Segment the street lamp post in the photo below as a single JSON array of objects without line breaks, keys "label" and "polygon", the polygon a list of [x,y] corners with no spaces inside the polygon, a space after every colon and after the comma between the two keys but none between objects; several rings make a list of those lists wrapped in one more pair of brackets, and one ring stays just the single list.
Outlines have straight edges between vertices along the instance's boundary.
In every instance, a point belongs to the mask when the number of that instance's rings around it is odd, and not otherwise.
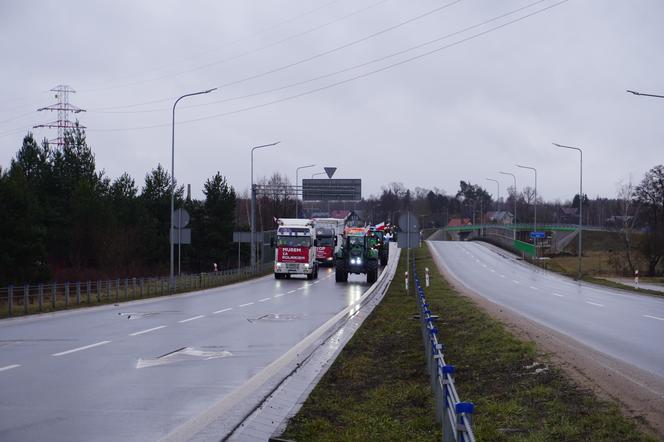
[{"label": "street lamp post", "polygon": [[326,172],[321,172],[319,173],[315,173],[311,175],[311,179],[314,179],[315,176],[324,175],[326,175]]},{"label": "street lamp post", "polygon": [[[537,172],[536,168],[528,166],[519,165],[515,165],[520,168],[527,169],[534,171],[535,177],[535,182],[534,203],[534,216],[533,231],[537,233]],[[537,245],[538,242],[536,236],[533,240],[535,247],[535,258],[537,259],[538,256]]]},{"label": "street lamp post", "polygon": [[298,201],[299,199],[298,194],[299,172],[299,170],[307,168],[315,167],[317,165],[315,164],[309,164],[311,165],[301,166],[296,168],[295,192],[295,218],[299,217],[298,216]]},{"label": "street lamp post", "polygon": [[498,173],[505,175],[511,175],[514,181],[514,207],[513,222],[514,226],[513,239],[516,240],[516,231],[517,215],[516,211],[517,207],[517,184],[516,177],[514,174],[506,172],[501,171]]},{"label": "street lamp post", "polygon": [[520,168],[527,169],[534,171],[535,177],[534,203],[534,231],[537,231],[537,194],[538,196],[537,189],[537,172],[536,168],[528,166],[518,165],[519,164],[515,165]]},{"label": "street lamp post", "polygon": [[171,210],[169,234],[170,240],[170,286],[173,291],[174,289],[174,211],[175,183],[174,161],[175,143],[175,114],[176,106],[179,101],[187,97],[198,95],[207,94],[217,89],[217,87],[203,91],[186,94],[181,96],[174,102],[172,110],[172,150],[171,173],[171,202],[170,206]]},{"label": "street lamp post", "polygon": [[583,194],[582,188],[583,166],[583,152],[581,148],[553,143],[557,147],[576,150],[580,153],[580,179],[579,202],[579,223],[578,246],[578,260],[577,279],[581,279],[582,248],[582,216]]},{"label": "street lamp post", "polygon": [[256,225],[255,212],[256,198],[254,184],[254,151],[258,149],[270,147],[275,146],[281,142],[279,141],[276,142],[257,146],[251,148],[251,186],[250,190],[251,194],[251,228],[250,251],[251,255],[250,260],[251,267],[254,268],[256,264],[256,250],[255,237]]},{"label": "street lamp post", "polygon": [[486,178],[486,180],[492,181],[496,183],[497,185],[497,207],[499,210],[500,192],[500,184],[498,180],[489,178]]}]

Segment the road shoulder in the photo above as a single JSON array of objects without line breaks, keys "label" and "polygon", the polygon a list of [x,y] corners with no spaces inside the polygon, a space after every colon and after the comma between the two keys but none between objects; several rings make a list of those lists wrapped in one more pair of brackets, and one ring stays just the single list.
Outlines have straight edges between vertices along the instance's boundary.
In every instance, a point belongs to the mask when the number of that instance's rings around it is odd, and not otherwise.
[{"label": "road shoulder", "polygon": [[426,242],[439,270],[457,291],[471,299],[491,316],[502,323],[519,338],[535,342],[537,346],[550,356],[554,364],[562,369],[579,385],[591,389],[600,397],[617,402],[625,415],[636,419],[646,430],[650,425],[660,437],[664,437],[664,379],[598,352],[562,334],[534,321],[530,320],[507,308],[494,303],[465,286],[447,268],[433,246]]}]

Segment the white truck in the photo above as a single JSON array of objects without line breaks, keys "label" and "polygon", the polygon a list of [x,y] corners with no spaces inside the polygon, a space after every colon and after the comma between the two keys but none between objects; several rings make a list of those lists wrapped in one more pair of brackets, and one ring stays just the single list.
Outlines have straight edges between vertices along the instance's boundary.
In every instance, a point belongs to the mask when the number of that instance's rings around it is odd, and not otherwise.
[{"label": "white truck", "polygon": [[[332,254],[336,253],[342,245],[343,241],[343,235],[345,227],[345,220],[336,218],[313,218],[315,229],[324,228],[329,228],[333,230],[336,238],[334,241],[334,248]],[[321,249],[323,245],[319,244],[318,246],[319,252],[323,252],[319,249]]]},{"label": "white truck", "polygon": [[317,242],[315,234],[314,222],[310,219],[281,218],[276,221],[278,225],[277,230],[275,250],[274,275],[276,279],[281,279],[288,278],[292,275],[302,274],[307,276],[307,279],[314,279],[318,277],[318,263],[316,260],[316,250]]}]

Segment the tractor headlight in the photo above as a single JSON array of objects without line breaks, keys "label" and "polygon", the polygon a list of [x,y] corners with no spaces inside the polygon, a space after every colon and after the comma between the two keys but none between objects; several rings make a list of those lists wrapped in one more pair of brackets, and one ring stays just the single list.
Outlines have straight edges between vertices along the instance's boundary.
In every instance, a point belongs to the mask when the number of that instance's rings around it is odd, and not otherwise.
[{"label": "tractor headlight", "polygon": [[304,266],[304,268],[309,268],[310,266],[310,264],[309,263],[305,263]]},{"label": "tractor headlight", "polygon": [[282,263],[281,262],[277,262],[276,265],[276,267],[280,268],[282,265]]}]

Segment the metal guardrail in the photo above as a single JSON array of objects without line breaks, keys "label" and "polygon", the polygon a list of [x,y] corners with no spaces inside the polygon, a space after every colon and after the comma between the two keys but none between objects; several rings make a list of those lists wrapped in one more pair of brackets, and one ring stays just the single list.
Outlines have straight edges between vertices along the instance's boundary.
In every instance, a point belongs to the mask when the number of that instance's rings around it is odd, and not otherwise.
[{"label": "metal guardrail", "polygon": [[115,303],[215,287],[243,280],[249,277],[265,273],[274,266],[272,262],[259,265],[253,269],[249,266],[210,273],[205,273],[176,276],[174,288],[170,287],[168,276],[156,277],[127,278],[107,280],[30,284],[4,287],[0,288],[0,317],[7,317],[54,311],[73,307],[97,305],[114,302]]},{"label": "metal guardrail", "polygon": [[438,330],[434,324],[437,318],[432,315],[414,263],[413,270],[414,281],[419,303],[422,334],[425,345],[425,356],[432,389],[435,396],[435,406],[436,422],[442,426],[442,442],[476,442],[472,424],[472,415],[474,411],[474,404],[470,402],[461,402],[454,383],[454,366],[446,364],[444,357],[444,347],[437,337]]}]

